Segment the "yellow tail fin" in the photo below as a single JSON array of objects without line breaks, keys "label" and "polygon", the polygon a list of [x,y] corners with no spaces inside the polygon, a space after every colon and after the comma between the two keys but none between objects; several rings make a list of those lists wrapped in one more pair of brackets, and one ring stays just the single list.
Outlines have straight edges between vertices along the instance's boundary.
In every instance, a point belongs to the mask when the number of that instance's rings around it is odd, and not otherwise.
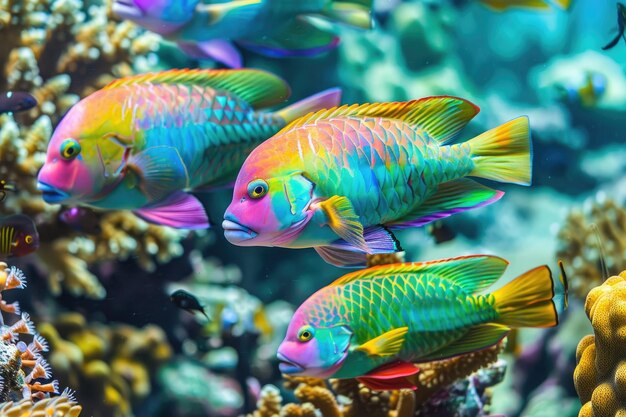
[{"label": "yellow tail fin", "polygon": [[496,322],[512,327],[552,327],[558,325],[558,308],[553,300],[555,296],[554,285],[550,269],[545,265],[531,270],[518,277],[503,287],[492,293],[495,298],[495,307],[499,317]]},{"label": "yellow tail fin", "polygon": [[471,148],[474,168],[470,175],[497,181],[526,185],[530,185],[532,173],[532,148],[528,118],[520,117],[482,134],[468,142]]}]

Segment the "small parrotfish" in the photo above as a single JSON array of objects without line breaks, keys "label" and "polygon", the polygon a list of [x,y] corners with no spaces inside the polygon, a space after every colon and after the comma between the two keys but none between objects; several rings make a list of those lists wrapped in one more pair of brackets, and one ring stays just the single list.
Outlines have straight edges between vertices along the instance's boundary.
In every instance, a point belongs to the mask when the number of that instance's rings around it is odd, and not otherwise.
[{"label": "small parrotfish", "polygon": [[626,41],[625,31],[626,27],[626,6],[621,3],[617,3],[617,12],[618,32],[615,38],[605,46],[601,49],[607,50],[612,48],[617,45],[621,37]]},{"label": "small parrotfish", "polygon": [[14,184],[10,183],[5,180],[0,180],[0,202],[4,201],[5,197],[6,199],[7,193],[8,191],[12,192],[16,192],[16,188]]},{"label": "small parrotfish", "polygon": [[251,50],[272,57],[313,56],[334,48],[338,43],[338,38],[330,32],[315,25],[311,18],[320,17],[359,28],[370,29],[372,22],[370,13],[373,0],[233,0],[217,3],[198,0],[114,0],[113,12],[122,18],[130,20],[179,44],[190,57],[213,59],[231,67],[238,68],[242,65],[241,56],[232,42]]},{"label": "small parrotfish", "polygon": [[471,176],[503,182],[529,185],[531,181],[531,148],[528,118],[520,117],[464,143],[447,145],[479,111],[476,106],[461,98],[442,96],[412,101],[345,106],[320,112],[301,118],[255,149],[246,160],[237,178],[232,201],[224,216],[225,236],[231,243],[242,246],[275,246],[291,248],[313,247],[330,264],[349,267],[365,265],[366,254],[387,253],[401,250],[392,230],[422,226],[438,219],[496,202],[504,193],[464,177]]},{"label": "small parrotfish", "polygon": [[590,71],[585,74],[584,82],[575,84],[556,85],[555,88],[560,100],[566,102],[576,105],[580,105],[584,107],[594,107],[605,94],[607,85],[607,79],[603,74]]},{"label": "small parrotfish", "polygon": [[88,96],[72,107],[55,130],[48,146],[46,161],[38,175],[38,189],[43,192],[43,198],[47,203],[85,206],[108,210],[130,210],[148,221],[177,228],[197,229],[209,227],[208,217],[200,201],[185,190],[208,190],[231,185],[244,159],[254,147],[277,132],[289,122],[304,114],[339,104],[340,93],[339,89],[330,89],[274,113],[255,111],[281,103],[289,96],[289,86],[282,80],[266,71],[247,70],[175,70],[123,78]]},{"label": "small parrotfish", "polygon": [[419,372],[419,363],[441,360],[481,350],[499,343],[512,328],[557,326],[559,315],[566,307],[566,277],[553,281],[550,270],[547,266],[540,266],[525,273],[499,289],[491,292],[484,291],[500,278],[509,264],[505,259],[487,255],[471,256],[420,263],[404,263],[378,266],[345,275],[308,298],[295,312],[277,354],[282,374],[323,378],[355,378],[373,390],[416,389],[415,375]]},{"label": "small parrotfish", "polygon": [[210,320],[203,307],[195,296],[187,291],[180,289],[175,291],[170,295],[170,299],[174,305],[192,314],[196,312],[200,312],[209,320]]},{"label": "small parrotfish", "polygon": [[552,4],[567,11],[571,6],[573,0],[479,0],[480,3],[493,10],[500,12],[512,9],[526,9],[539,11],[544,10],[548,10],[552,8]]},{"label": "small parrotfish", "polygon": [[0,93],[0,114],[7,113],[15,113],[29,110],[37,105],[37,100],[30,94],[26,92],[14,91]]},{"label": "small parrotfish", "polygon": [[40,242],[37,229],[32,219],[25,215],[19,214],[0,218],[0,259],[25,256],[37,250]]}]

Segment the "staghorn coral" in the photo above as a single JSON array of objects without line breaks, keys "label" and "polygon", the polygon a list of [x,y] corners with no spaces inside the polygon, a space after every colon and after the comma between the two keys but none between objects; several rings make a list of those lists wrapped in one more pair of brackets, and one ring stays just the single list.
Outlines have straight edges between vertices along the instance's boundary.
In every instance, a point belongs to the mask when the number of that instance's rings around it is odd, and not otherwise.
[{"label": "staghorn coral", "polygon": [[82,407],[78,405],[69,390],[64,390],[62,394],[58,396],[34,402],[30,399],[25,399],[18,402],[8,402],[0,405],[0,415],[4,417],[78,417],[82,411]]},{"label": "staghorn coral", "polygon": [[577,364],[574,374],[574,383],[582,405],[579,417],[607,417],[626,415],[626,359],[623,347],[626,342],[626,335],[624,331],[626,323],[626,270],[619,275],[608,278],[606,282],[590,291],[585,302],[585,311],[594,328],[594,335],[588,335],[581,340],[576,351]]},{"label": "staghorn coral", "polygon": [[79,390],[79,397],[86,413],[91,416],[122,417],[131,416],[133,403],[146,397],[151,391],[151,378],[157,371],[171,356],[171,349],[162,330],[158,327],[149,325],[141,329],[126,325],[107,326],[100,324],[87,324],[83,316],[76,313],[68,313],[61,316],[51,323],[45,323],[40,326],[40,331],[49,341],[51,349],[50,361],[60,381]]},{"label": "staghorn coral", "polygon": [[611,199],[606,199],[600,194],[594,202],[587,204],[582,211],[571,211],[557,236],[558,240],[557,257],[563,260],[570,284],[570,291],[583,300],[593,287],[601,284],[604,279],[608,277],[609,271],[617,272],[626,268],[626,258],[624,254],[626,250],[626,210]]},{"label": "staghorn coral", "polygon": [[47,144],[55,125],[67,110],[81,98],[105,85],[115,78],[133,74],[134,67],[146,67],[155,63],[157,57],[150,52],[159,44],[156,35],[144,33],[130,22],[121,22],[112,15],[110,1],[97,5],[79,0],[0,0],[0,62],[5,63],[0,81],[0,91],[11,90],[28,91],[39,100],[38,106],[21,114],[0,116],[0,178],[16,185],[19,193],[10,196],[0,208],[0,215],[23,213],[34,219],[40,231],[41,245],[38,255],[48,273],[53,293],[59,293],[64,287],[77,296],[82,294],[94,298],[104,298],[105,290],[88,268],[98,262],[120,260],[136,256],[141,266],[149,271],[154,269],[154,258],[161,263],[183,253],[179,241],[185,234],[147,224],[128,213],[108,213],[101,216],[100,232],[84,237],[58,221],[59,207],[45,204],[36,188],[35,176],[44,161]]}]

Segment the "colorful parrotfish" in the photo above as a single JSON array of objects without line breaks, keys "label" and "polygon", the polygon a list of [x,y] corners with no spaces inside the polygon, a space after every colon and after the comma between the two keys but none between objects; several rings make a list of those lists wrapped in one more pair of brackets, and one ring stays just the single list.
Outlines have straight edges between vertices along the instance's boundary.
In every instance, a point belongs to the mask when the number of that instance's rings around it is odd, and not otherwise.
[{"label": "colorful parrotfish", "polygon": [[271,57],[313,56],[334,48],[338,43],[338,38],[333,34],[315,25],[313,17],[324,18],[360,28],[369,29],[372,22],[370,14],[372,0],[233,0],[217,3],[198,0],[114,0],[113,12],[122,18],[128,19],[179,44],[188,55],[199,58],[210,58],[236,68],[242,65],[240,54],[233,45],[233,41],[246,48]]},{"label": "colorful parrotfish", "polygon": [[360,266],[365,264],[365,254],[394,252],[400,250],[398,242],[392,234],[393,230],[420,226],[456,213],[493,203],[502,197],[503,193],[466,178],[470,176],[526,185],[531,182],[531,149],[528,119],[520,117],[464,143],[447,145],[480,110],[464,99],[444,96],[404,102],[345,106],[320,112],[297,120],[255,149],[245,161],[235,183],[233,199],[224,216],[225,237],[233,244],[244,246],[276,246],[294,248],[314,247],[327,262],[340,266]]},{"label": "colorful parrotfish", "polygon": [[327,378],[355,378],[376,391],[416,387],[412,376],[418,372],[419,363],[440,360],[484,349],[500,342],[513,327],[550,327],[558,325],[558,315],[567,307],[567,282],[565,276],[553,282],[549,268],[542,266],[527,272],[501,288],[490,293],[483,292],[499,279],[509,263],[505,260],[495,256],[477,255],[429,262],[383,265],[345,275],[308,298],[295,312],[277,354],[283,374]]},{"label": "colorful parrotfish", "polygon": [[337,105],[340,98],[340,90],[331,89],[274,113],[254,110],[282,103],[289,96],[289,89],[285,82],[271,74],[256,70],[174,70],[120,79],[82,100],[71,109],[56,129],[49,143],[46,162],[39,174],[38,185],[46,202],[83,205],[103,209],[127,209],[152,222],[178,228],[205,228],[209,226],[207,214],[199,200],[184,191],[198,189],[207,190],[212,188],[231,185],[244,159],[254,147],[274,134],[292,120],[308,112]]}]

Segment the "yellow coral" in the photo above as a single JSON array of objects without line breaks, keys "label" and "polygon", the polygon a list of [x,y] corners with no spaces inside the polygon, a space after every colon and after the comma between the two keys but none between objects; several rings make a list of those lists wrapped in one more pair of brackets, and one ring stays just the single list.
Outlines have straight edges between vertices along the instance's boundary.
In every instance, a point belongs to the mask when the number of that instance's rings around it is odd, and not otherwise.
[{"label": "yellow coral", "polygon": [[583,405],[579,417],[610,417],[626,415],[626,354],[623,347],[626,343],[626,270],[618,276],[611,277],[603,284],[591,290],[586,300],[585,309],[594,329],[594,336],[588,335],[580,341],[576,354],[577,358],[577,364],[574,374],[574,381],[577,392]]},{"label": "yellow coral", "polygon": [[4,417],[78,417],[82,411],[82,407],[76,403],[69,391],[65,391],[59,396],[41,400],[37,402],[27,399],[17,402],[11,402],[0,404],[0,415]]}]

